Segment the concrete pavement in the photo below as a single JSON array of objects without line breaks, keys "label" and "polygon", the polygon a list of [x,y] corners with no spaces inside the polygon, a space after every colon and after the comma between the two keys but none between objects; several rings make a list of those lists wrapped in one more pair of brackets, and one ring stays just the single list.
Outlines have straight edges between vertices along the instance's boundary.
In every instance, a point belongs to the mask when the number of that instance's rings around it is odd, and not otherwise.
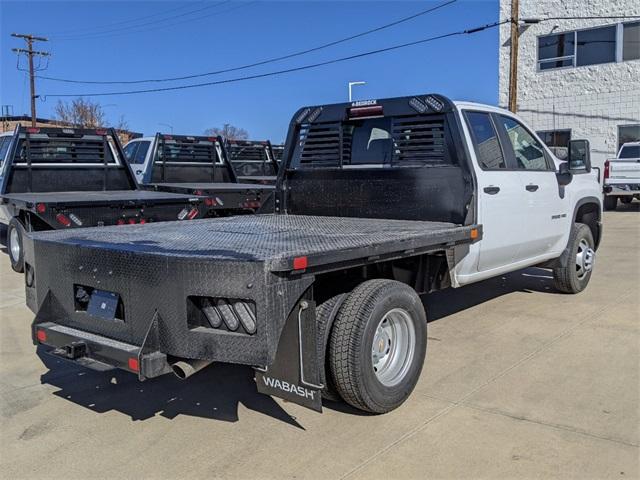
[{"label": "concrete pavement", "polygon": [[640,478],[640,202],[635,202],[605,215],[605,234],[591,283],[584,293],[572,297],[555,292],[547,270],[529,269],[460,289],[440,292],[424,298],[430,319],[427,361],[417,389],[404,407],[383,416],[364,415],[342,404],[326,403],[324,415],[256,393],[250,368],[215,365],[183,383],[169,376],[142,383],[126,373],[100,374],[75,367],[36,351],[28,333],[33,314],[24,306],[22,277],[12,272],[5,257],[0,257],[0,478],[364,478]]}]

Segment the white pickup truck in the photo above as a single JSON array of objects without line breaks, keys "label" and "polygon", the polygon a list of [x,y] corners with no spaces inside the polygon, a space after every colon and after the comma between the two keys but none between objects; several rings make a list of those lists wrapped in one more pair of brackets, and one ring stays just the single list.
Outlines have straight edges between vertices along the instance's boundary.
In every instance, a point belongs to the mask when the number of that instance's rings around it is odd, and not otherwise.
[{"label": "white pickup truck", "polygon": [[640,142],[630,142],[622,144],[616,159],[606,160],[604,168],[604,210],[616,210],[618,199],[623,203],[629,203],[635,198],[640,200]]},{"label": "white pickup truck", "polygon": [[558,160],[527,125],[511,112],[485,105],[453,101],[433,94],[300,108],[291,121],[278,181],[275,213],[208,219],[196,222],[133,226],[34,235],[26,248],[26,261],[34,275],[26,284],[28,306],[36,313],[32,333],[34,342],[67,359],[95,369],[120,368],[145,379],[171,372],[184,379],[215,361],[254,366],[257,390],[321,411],[321,397],[342,400],[361,410],[383,414],[401,405],[412,392],[424,364],[427,340],[427,313],[418,295],[450,287],[458,287],[530,266],[552,269],[557,291],[576,294],[587,288],[601,234],[601,187],[590,165],[588,141],[572,140],[567,163]]}]

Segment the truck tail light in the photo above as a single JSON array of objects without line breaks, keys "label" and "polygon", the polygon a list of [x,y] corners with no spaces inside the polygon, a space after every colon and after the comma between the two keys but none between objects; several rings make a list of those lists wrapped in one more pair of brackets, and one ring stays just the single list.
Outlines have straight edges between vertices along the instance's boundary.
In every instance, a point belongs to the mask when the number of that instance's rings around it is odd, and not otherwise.
[{"label": "truck tail light", "polygon": [[295,257],[293,260],[293,269],[296,270],[303,270],[307,268],[308,264],[308,259],[305,255],[300,257]]},{"label": "truck tail light", "polygon": [[216,202],[214,198],[208,197],[209,198],[205,198],[204,203],[207,206],[216,206]]},{"label": "truck tail light", "polygon": [[123,225],[125,224],[125,220],[123,218],[119,218],[116,222],[117,225]]},{"label": "truck tail light", "polygon": [[260,208],[261,204],[260,201],[254,201],[256,200],[252,201],[245,202],[241,205],[245,208],[251,209],[255,209]]},{"label": "truck tail light", "polygon": [[139,362],[137,358],[133,357],[132,357],[128,359],[128,367],[131,371],[135,372],[139,372],[140,368],[139,367]]},{"label": "truck tail light", "polygon": [[56,216],[56,220],[62,225],[66,227],[67,227],[71,226],[71,220],[65,215],[61,213],[58,213]]},{"label": "truck tail light", "polygon": [[608,160],[606,160],[604,164],[604,179],[608,179],[610,176],[610,161]]},{"label": "truck tail light", "polygon": [[188,212],[187,217],[190,221],[191,220],[197,217],[199,213],[197,208],[193,208]]},{"label": "truck tail light", "polygon": [[36,337],[38,341],[43,343],[46,342],[47,338],[47,336],[46,331],[39,329],[36,332]]},{"label": "truck tail light", "polygon": [[38,203],[36,206],[36,211],[41,214],[43,214],[46,210],[46,204],[44,203]]},{"label": "truck tail light", "polygon": [[145,224],[147,223],[145,218],[141,218],[140,217],[139,224]]},{"label": "truck tail light", "polygon": [[129,218],[128,221],[128,223],[132,225],[135,224],[136,224],[136,219],[134,218]]},{"label": "truck tail light", "polygon": [[26,132],[30,134],[35,134],[40,132],[40,128],[30,127],[26,129]]}]

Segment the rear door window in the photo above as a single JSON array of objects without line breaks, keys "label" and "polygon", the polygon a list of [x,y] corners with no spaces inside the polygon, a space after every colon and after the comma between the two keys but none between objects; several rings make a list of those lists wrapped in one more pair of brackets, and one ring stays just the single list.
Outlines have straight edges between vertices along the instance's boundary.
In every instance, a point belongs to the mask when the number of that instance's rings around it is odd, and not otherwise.
[{"label": "rear door window", "polygon": [[488,113],[468,111],[465,115],[468,126],[471,132],[472,138],[477,159],[480,167],[486,170],[497,170],[506,169],[506,163],[494,124]]}]

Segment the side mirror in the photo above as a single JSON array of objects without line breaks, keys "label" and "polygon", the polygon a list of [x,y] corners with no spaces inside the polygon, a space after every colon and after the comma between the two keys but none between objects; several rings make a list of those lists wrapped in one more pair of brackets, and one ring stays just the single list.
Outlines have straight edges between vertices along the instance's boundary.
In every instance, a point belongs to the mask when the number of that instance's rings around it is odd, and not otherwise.
[{"label": "side mirror", "polygon": [[556,175],[559,186],[565,186],[569,184],[572,180],[573,174],[570,168],[569,162],[563,162],[559,165],[558,172]]},{"label": "side mirror", "polygon": [[570,172],[577,173],[588,173],[591,171],[590,152],[589,140],[570,140],[568,148],[568,167]]}]

